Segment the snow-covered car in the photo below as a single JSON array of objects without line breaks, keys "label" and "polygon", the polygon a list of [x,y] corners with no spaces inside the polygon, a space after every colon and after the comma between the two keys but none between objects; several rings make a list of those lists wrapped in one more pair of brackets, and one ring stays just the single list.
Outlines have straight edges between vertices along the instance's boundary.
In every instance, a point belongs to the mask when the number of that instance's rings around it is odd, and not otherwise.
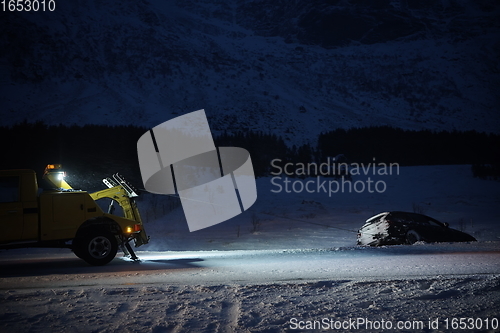
[{"label": "snow-covered car", "polygon": [[357,241],[357,245],[367,245],[371,246],[405,244],[413,244],[418,241],[431,242],[458,242],[477,241],[471,235],[455,229],[449,228],[448,223],[442,223],[431,217],[421,214],[406,212],[394,211],[381,213],[368,219],[358,232]]}]

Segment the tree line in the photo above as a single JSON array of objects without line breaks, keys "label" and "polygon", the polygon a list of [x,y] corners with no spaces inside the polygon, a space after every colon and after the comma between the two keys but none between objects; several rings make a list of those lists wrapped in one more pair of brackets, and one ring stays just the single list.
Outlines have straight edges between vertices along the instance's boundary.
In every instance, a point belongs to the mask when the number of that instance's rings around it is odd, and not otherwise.
[{"label": "tree line", "polygon": [[[397,163],[402,166],[419,165],[470,164],[475,175],[482,178],[498,177],[500,162],[500,135],[482,133],[474,131],[444,131],[438,132],[426,130],[414,131],[385,126],[344,129],[337,129],[319,135],[316,143],[290,146],[277,134],[254,131],[243,131],[227,132],[214,136],[215,146],[235,146],[247,149],[251,156],[256,177],[268,176],[272,170],[271,161],[278,158],[284,163],[324,163],[328,158],[343,154],[350,163],[372,163],[375,157],[376,162]],[[25,122],[16,125],[0,127],[0,138],[3,143],[3,152],[0,161],[0,169],[26,168],[36,170],[40,175],[48,163],[61,163],[68,172],[68,180],[74,187],[90,190],[102,188],[101,179],[119,172],[139,187],[142,187],[136,147],[137,141],[149,128],[138,126],[120,126],[90,125],[78,126],[48,125],[42,122]]]}]

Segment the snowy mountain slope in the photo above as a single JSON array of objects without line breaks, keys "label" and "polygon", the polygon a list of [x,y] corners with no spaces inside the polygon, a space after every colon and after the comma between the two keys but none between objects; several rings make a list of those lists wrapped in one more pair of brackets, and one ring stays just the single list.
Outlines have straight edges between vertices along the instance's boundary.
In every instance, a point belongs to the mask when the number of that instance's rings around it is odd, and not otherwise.
[{"label": "snowy mountain slope", "polygon": [[5,32],[0,41],[0,88],[2,123],[11,124],[25,119],[59,123],[138,124],[152,126],[183,113],[205,108],[213,131],[257,129],[283,135],[293,144],[315,139],[318,133],[340,127],[365,126],[382,124],[415,129],[500,131],[499,101],[498,24],[496,20],[500,7],[495,1],[443,1],[439,2],[389,1],[294,1],[173,1],[84,1],[58,2],[56,12],[34,13],[2,13],[2,28]]}]

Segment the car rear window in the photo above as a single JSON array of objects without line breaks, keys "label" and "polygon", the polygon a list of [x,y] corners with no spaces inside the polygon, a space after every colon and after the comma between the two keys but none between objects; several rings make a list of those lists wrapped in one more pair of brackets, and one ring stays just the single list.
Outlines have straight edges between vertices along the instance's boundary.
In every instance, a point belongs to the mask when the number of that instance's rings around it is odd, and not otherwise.
[{"label": "car rear window", "polygon": [[429,223],[429,218],[425,216],[417,214],[411,214],[411,217],[414,223],[420,224],[424,224],[428,225]]},{"label": "car rear window", "polygon": [[391,212],[387,217],[387,219],[396,222],[407,222],[410,220],[407,214],[403,212]]}]

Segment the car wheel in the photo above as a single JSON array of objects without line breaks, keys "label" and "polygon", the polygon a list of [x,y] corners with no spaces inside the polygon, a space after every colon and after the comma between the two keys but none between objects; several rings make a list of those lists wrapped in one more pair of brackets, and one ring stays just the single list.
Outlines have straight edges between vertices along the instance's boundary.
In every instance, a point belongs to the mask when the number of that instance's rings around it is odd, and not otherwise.
[{"label": "car wheel", "polygon": [[92,232],[83,237],[81,240],[77,242],[77,247],[75,253],[76,255],[91,265],[104,265],[110,262],[116,255],[118,248],[118,243],[115,236],[111,233],[104,230]]},{"label": "car wheel", "polygon": [[417,242],[422,240],[422,239],[418,232],[417,232],[413,230],[409,230],[406,235],[406,240],[408,244],[413,244]]}]

